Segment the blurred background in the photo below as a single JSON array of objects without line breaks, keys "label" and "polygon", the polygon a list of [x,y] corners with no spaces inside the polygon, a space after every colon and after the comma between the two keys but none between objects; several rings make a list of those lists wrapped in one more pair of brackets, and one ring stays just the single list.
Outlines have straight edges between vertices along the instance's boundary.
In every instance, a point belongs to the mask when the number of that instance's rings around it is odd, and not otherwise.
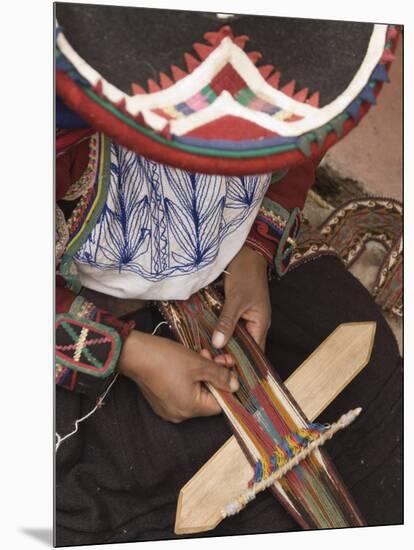
[{"label": "blurred background", "polygon": [[396,51],[396,58],[390,69],[390,83],[385,84],[378,99],[377,105],[372,107],[369,112],[355,129],[329,151],[320,165],[331,173],[331,177],[339,177],[357,182],[369,192],[383,196],[402,200],[402,122],[403,118],[402,105],[403,75],[403,35],[401,35]]}]

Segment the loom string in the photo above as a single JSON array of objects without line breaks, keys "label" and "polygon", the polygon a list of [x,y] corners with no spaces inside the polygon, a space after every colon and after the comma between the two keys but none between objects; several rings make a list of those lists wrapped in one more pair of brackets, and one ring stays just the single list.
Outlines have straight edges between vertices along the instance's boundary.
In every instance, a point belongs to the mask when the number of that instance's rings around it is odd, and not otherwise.
[{"label": "loom string", "polygon": [[[298,494],[300,489],[301,492],[306,494],[306,500],[308,504],[308,511],[314,523],[318,522],[319,524],[323,524],[321,515],[314,497],[308,486],[304,481],[306,477],[306,473],[304,470],[306,466],[306,460],[301,462],[301,468],[295,468],[288,472],[281,481],[282,486],[288,489],[288,491],[291,495]],[[292,492],[292,488],[296,488],[296,492]]]},{"label": "loom string", "polygon": [[318,492],[313,488],[313,478],[309,475],[311,456],[301,462],[301,468],[295,468],[286,474],[287,479],[298,488],[301,487],[303,491],[307,492],[309,504],[311,504],[310,509],[313,516],[317,516],[321,525],[329,524],[328,522],[319,498]]},{"label": "loom string", "polygon": [[339,526],[346,526],[347,524],[346,520],[343,514],[333,498],[333,494],[327,491],[325,485],[326,480],[324,471],[318,467],[314,461],[310,460],[308,464],[309,471],[308,476],[309,482],[315,486],[315,491],[321,504],[321,508],[323,511],[329,525],[332,526],[336,525]]},{"label": "loom string", "polygon": [[[318,486],[317,493],[322,498],[326,499],[327,505],[323,506],[322,510],[323,509],[330,521],[331,525],[339,525],[341,521],[343,526],[346,526],[346,519],[341,509],[337,506],[330,493],[326,489],[326,475],[323,469],[318,468],[317,464],[311,459],[309,462],[310,477],[315,480],[315,484]],[[336,518],[333,522],[329,512],[333,512]]]},{"label": "loom string", "polygon": [[[262,423],[271,428],[270,432],[277,445],[283,449],[283,441],[282,436],[290,434],[289,430],[285,423],[280,421],[268,402],[269,398],[261,389],[257,375],[249,377],[249,372],[247,368],[248,361],[239,361],[239,365],[241,365],[239,377],[243,382],[243,386],[246,382],[255,387],[251,390],[250,401],[252,395],[256,397],[256,403],[258,403],[261,397],[262,406],[251,407],[256,409],[256,414],[261,416]],[[263,446],[261,446],[256,438],[254,438],[255,447],[258,448],[261,458],[259,461],[261,468],[261,475],[267,475],[275,469],[270,465],[268,460],[263,458],[273,454],[273,441],[261,427],[259,423],[252,429],[256,435],[259,430],[261,438],[264,440],[266,453],[263,452]],[[249,429],[243,409],[238,407],[237,402],[232,402],[233,405],[236,409],[236,414],[239,418],[242,417],[244,429],[248,437],[252,438],[252,433]],[[211,334],[214,329],[216,320],[208,311],[200,323],[203,327],[208,324]],[[243,360],[243,356],[240,348],[234,340],[232,353]],[[287,458],[286,449],[282,456],[279,455],[278,465],[283,464]],[[211,348],[211,341],[205,333],[205,340],[202,345]],[[277,429],[281,432],[280,436],[276,431],[272,425],[272,421],[277,424]]]},{"label": "loom string", "polygon": [[[331,439],[336,432],[348,426],[361,413],[361,408],[350,411],[342,416],[337,422],[331,425],[329,429],[322,433],[319,438],[311,442],[308,446],[303,448],[298,454],[293,457],[277,471],[266,478],[255,484],[253,488],[240,495],[237,499],[226,506],[227,515],[232,515],[239,512],[247,503],[254,499],[257,494],[273,485],[275,481],[280,479],[293,469],[294,467],[298,467],[303,460],[313,453],[315,449],[322,445],[329,439]],[[226,512],[224,511],[221,513],[226,517]]]},{"label": "loom string", "polygon": [[303,484],[307,489],[314,506],[313,511],[321,515],[319,520],[322,525],[332,526],[331,525],[329,514],[327,510],[332,501],[328,498],[323,486],[318,478],[321,473],[314,471],[312,476],[311,470],[312,472],[310,461],[306,461],[301,470],[303,478]]},{"label": "loom string", "polygon": [[305,495],[305,501],[307,505],[306,510],[311,522],[319,525],[324,526],[323,516],[319,510],[314,498],[308,486],[303,481],[304,473],[302,470],[305,464],[301,463],[301,470],[295,469],[287,473],[280,481],[282,485],[291,498],[294,497],[297,502],[298,500],[297,495],[301,494],[303,499]]},{"label": "loom string", "polygon": [[[254,481],[263,480],[272,481],[271,476],[281,467],[284,476],[273,485],[280,488],[274,493],[300,516],[298,520],[304,527],[321,526],[340,526],[360,522],[350,503],[339,490],[337,484],[328,472],[326,465],[316,446],[312,446],[318,436],[330,427],[306,422],[295,406],[290,397],[273,377],[266,362],[244,332],[236,328],[235,334],[224,350],[235,358],[241,388],[234,395],[211,389],[232,425],[239,440],[255,463]],[[217,322],[217,316],[207,308],[219,308],[221,304],[210,292],[203,292],[190,299],[180,311],[185,315],[175,315],[185,326],[188,332],[198,333],[199,339],[197,344],[186,335],[188,346],[195,345],[194,349],[207,348],[215,357],[218,353],[211,344],[211,336]],[[308,444],[312,453],[289,471],[286,467],[293,455],[296,461]],[[341,505],[345,507],[347,514],[342,514]]]},{"label": "loom string", "polygon": [[[316,513],[321,519],[319,520],[321,525],[326,526],[331,526],[329,515],[326,510],[326,496],[327,494],[323,487],[317,478],[322,472],[320,468],[312,468],[313,457],[311,455],[309,458],[301,463],[302,467],[300,472],[296,472],[299,477],[300,475],[303,489],[307,492],[309,501],[313,503],[311,510],[314,516]],[[323,505],[322,490],[325,494],[325,506]],[[332,499],[329,499],[335,509],[336,507],[332,501]],[[313,479],[315,475],[317,479]],[[343,523],[341,520],[341,526]]]},{"label": "loom string", "polygon": [[[283,457],[278,456],[281,459],[278,464],[286,462],[287,454],[283,446],[283,436],[288,436],[290,433],[288,426],[274,413],[268,401],[271,396],[265,394],[261,388],[259,377],[264,381],[263,373],[253,368],[250,373],[247,367],[253,364],[247,360],[243,360],[245,356],[242,351],[236,340],[233,340],[233,346],[229,346],[231,353],[239,358],[239,377],[246,383],[250,385],[250,401],[252,401],[251,395],[257,397],[256,401],[261,401],[262,405],[259,407],[251,407],[256,410],[255,414],[256,418],[260,415],[264,424],[271,426],[273,421],[281,434],[277,434],[276,430],[272,426],[272,433],[275,437],[276,444],[282,448]],[[272,439],[258,423],[252,427],[255,435],[259,434],[264,443],[265,453],[263,451],[263,447],[255,437],[255,447],[258,448],[261,457],[262,473],[266,475],[272,471],[268,461],[265,457],[272,454],[273,450],[273,443]],[[252,437],[252,432],[249,428],[248,418],[242,408],[240,408],[235,400],[232,404],[236,411],[236,415],[232,410],[232,417],[236,416],[240,419],[245,431],[250,438]],[[207,327],[212,335],[216,323],[216,319],[214,315],[207,311],[204,316],[199,320],[200,324],[203,328]],[[211,340],[204,330],[205,340],[202,345],[211,349]],[[202,308],[195,308],[191,311],[197,310],[199,315]]]}]

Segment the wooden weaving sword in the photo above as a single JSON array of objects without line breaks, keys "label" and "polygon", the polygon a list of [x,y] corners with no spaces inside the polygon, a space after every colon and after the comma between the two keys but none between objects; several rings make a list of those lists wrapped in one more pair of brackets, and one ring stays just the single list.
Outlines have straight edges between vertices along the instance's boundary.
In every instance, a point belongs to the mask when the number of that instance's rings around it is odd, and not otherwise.
[{"label": "wooden weaving sword", "polygon": [[[342,323],[328,336],[284,383],[309,420],[315,420],[323,411],[361,371],[368,363],[371,355],[376,327],[376,322]],[[252,476],[252,467],[233,435],[181,489],[178,499],[175,526],[175,534],[187,534],[207,531],[215,528],[223,519],[221,512],[225,505],[239,495],[247,485]]]}]

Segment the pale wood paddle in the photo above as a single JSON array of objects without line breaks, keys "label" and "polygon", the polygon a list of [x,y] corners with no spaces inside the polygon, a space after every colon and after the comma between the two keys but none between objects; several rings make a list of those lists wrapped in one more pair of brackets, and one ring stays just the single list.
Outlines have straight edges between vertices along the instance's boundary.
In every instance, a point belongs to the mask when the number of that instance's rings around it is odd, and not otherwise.
[{"label": "pale wood paddle", "polygon": [[[285,382],[287,388],[299,405],[307,418],[311,421],[315,420],[321,413],[359,373],[369,362],[374,341],[376,326],[375,322],[342,323],[328,336]],[[245,490],[252,475],[252,467],[240,448],[236,439],[233,435],[180,490],[177,506],[175,528],[175,534],[187,534],[207,531],[216,527],[222,520],[221,510]]]}]

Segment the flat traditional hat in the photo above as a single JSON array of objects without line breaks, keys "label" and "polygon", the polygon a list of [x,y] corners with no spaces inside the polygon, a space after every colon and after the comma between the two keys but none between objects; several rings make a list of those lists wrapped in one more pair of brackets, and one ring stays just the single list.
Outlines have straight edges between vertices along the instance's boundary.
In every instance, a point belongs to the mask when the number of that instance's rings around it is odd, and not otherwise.
[{"label": "flat traditional hat", "polygon": [[56,90],[65,105],[88,124],[105,133],[127,148],[156,161],[195,172],[238,175],[276,171],[320,155],[353,128],[376,100],[383,83],[388,80],[388,71],[400,30],[392,25],[241,15],[229,16],[224,23],[218,14],[128,7],[56,3],[57,39]]}]

